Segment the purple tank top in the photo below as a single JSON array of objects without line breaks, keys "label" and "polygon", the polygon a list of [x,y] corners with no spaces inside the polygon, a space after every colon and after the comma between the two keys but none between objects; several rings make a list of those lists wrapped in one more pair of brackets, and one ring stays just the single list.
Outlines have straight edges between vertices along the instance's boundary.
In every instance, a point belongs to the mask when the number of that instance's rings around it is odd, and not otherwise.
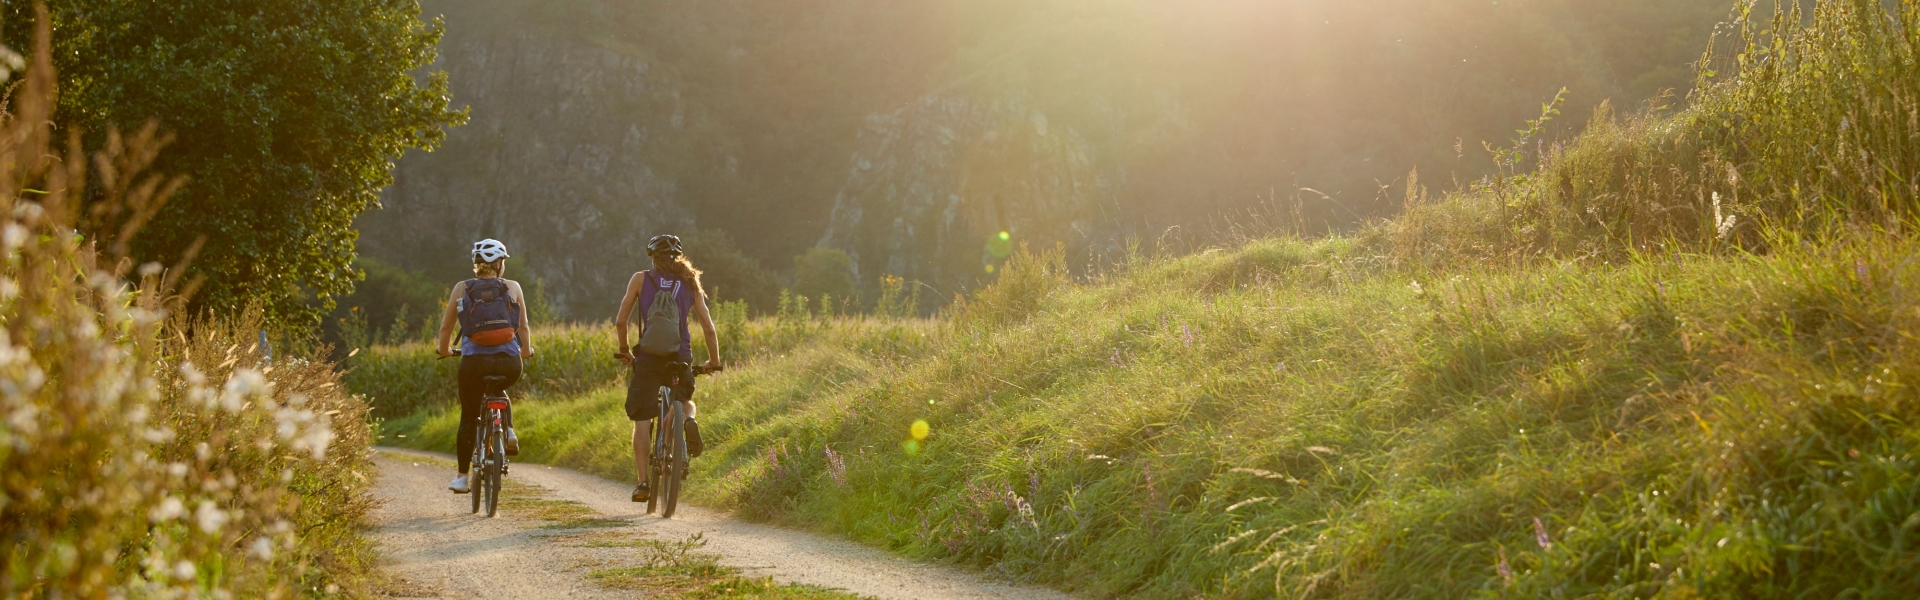
[{"label": "purple tank top", "polygon": [[[692,363],[691,338],[688,320],[696,299],[693,289],[676,276],[658,274],[648,271],[637,306],[636,321],[644,329],[647,316],[657,295],[663,292],[671,295],[677,292],[676,303],[679,309],[679,325],[681,341],[680,361]],[[636,353],[637,357],[646,353]]]}]

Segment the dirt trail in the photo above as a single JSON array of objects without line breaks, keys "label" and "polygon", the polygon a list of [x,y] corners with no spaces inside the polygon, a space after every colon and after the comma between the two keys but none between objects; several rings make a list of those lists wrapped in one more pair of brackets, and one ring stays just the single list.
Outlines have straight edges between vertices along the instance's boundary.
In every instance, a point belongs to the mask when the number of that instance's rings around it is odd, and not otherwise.
[{"label": "dirt trail", "polygon": [[[586,577],[592,570],[630,560],[633,549],[577,543],[585,533],[503,508],[494,520],[471,514],[469,498],[445,490],[453,470],[450,456],[381,447],[375,456],[381,473],[375,493],[384,501],[373,517],[388,570],[401,578],[387,593],[401,597],[597,598],[634,597],[635,591],[604,589]],[[995,582],[950,567],[914,563],[856,543],[775,527],[732,520],[722,514],[683,505],[673,520],[644,514],[644,505],[629,502],[630,486],[573,471],[532,464],[516,464],[508,480],[544,489],[547,498],[578,503],[594,513],[593,536],[625,534],[676,541],[700,533],[707,542],[705,551],[721,555],[721,564],[741,568],[750,577],[772,576],[777,582],[821,585],[875,598],[926,599],[1002,598],[1064,600],[1072,596],[1053,590]]]}]

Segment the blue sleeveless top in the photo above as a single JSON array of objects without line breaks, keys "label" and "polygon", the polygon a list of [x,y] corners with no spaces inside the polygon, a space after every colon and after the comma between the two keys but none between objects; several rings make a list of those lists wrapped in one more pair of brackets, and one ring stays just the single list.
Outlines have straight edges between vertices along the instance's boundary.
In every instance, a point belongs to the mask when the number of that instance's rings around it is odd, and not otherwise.
[{"label": "blue sleeveless top", "polygon": [[[677,293],[675,299],[679,309],[679,323],[681,347],[678,360],[681,362],[692,363],[691,338],[688,319],[696,300],[694,291],[676,276],[654,273],[649,271],[639,297],[636,322],[641,326],[643,335],[647,315],[656,297],[663,292],[670,295]],[[637,351],[633,354],[638,358],[658,360],[665,360],[661,357]]]}]

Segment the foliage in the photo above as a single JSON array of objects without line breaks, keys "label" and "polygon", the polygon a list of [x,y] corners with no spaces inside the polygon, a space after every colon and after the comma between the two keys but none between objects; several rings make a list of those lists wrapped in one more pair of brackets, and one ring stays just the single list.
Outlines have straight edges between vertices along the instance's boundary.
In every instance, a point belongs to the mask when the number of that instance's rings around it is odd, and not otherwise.
[{"label": "foliage", "polygon": [[[840,298],[845,299],[857,297],[858,291],[855,282],[851,258],[844,250],[816,247],[794,257],[795,283],[791,289],[794,295],[822,299]],[[830,301],[822,304],[832,305]]]},{"label": "foliage", "polygon": [[[417,80],[413,73],[432,64],[440,29],[420,23],[418,5],[410,0],[193,0],[159,3],[140,0],[50,0],[52,24],[58,35],[50,52],[62,75],[57,121],[98,147],[110,129],[132,129],[154,120],[178,142],[153,165],[161,171],[192,175],[173,201],[155,215],[135,244],[135,255],[167,261],[194,254],[193,271],[207,279],[195,303],[224,312],[262,301],[275,319],[316,320],[354,286],[355,216],[377,204],[378,192],[390,182],[390,165],[406,148],[431,148],[443,138],[443,127],[465,121],[465,113],[449,110],[444,73]],[[7,33],[17,40],[36,23],[29,2],[11,2],[5,10]]]},{"label": "foliage", "polygon": [[884,318],[906,318],[918,315],[922,304],[921,285],[917,282],[910,283],[903,278],[892,275],[882,275],[879,284],[879,291],[872,313],[876,316]]},{"label": "foliage", "polygon": [[[437,331],[441,309],[447,294],[446,288],[426,278],[425,274],[373,257],[363,256],[355,259],[355,268],[364,275],[364,280],[356,286],[354,292],[342,300],[332,313],[326,338],[344,353],[378,344],[397,344],[423,339],[422,332]],[[534,298],[542,295],[543,287],[538,280],[527,293]]]},{"label": "foliage", "polygon": [[690,261],[703,271],[702,282],[710,297],[716,301],[742,301],[750,308],[767,311],[775,306],[780,288],[773,274],[758,261],[744,254],[729,235],[720,230],[695,230],[682,237],[684,248]]},{"label": "foliage", "polygon": [[[34,63],[0,127],[0,236],[5,252],[0,273],[0,443],[0,595],[15,597],[274,597],[363,593],[373,554],[358,529],[371,504],[365,404],[343,392],[330,365],[294,355],[269,363],[252,342],[263,326],[259,310],[225,319],[189,321],[179,315],[178,273],[150,263],[135,270],[123,242],[137,234],[142,216],[167,203],[165,179],[142,169],[158,150],[146,134],[90,157],[71,144],[64,158],[50,148],[53,74],[47,60],[50,30],[41,20]],[[107,207],[114,244],[87,238],[74,229],[89,207]],[[89,192],[87,181],[105,182]]]}]

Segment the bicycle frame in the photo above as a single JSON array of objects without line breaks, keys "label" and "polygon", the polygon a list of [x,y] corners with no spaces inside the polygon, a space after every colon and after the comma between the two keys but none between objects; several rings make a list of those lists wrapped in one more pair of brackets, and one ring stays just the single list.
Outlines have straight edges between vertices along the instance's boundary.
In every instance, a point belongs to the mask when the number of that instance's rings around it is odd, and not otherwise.
[{"label": "bicycle frame", "polygon": [[688,447],[684,427],[688,418],[686,400],[675,400],[673,390],[682,383],[682,379],[716,372],[719,368],[692,367],[686,363],[674,362],[667,365],[673,376],[658,391],[659,413],[652,430],[652,451],[648,476],[649,485],[648,512],[652,513],[663,498],[664,502],[661,512],[662,518],[671,518],[676,510],[681,485],[688,471]]},{"label": "bicycle frame", "polygon": [[505,453],[504,412],[511,404],[504,392],[486,392],[483,400],[485,407],[479,423],[473,424],[476,429],[474,452],[470,465],[469,478],[473,512],[478,513],[483,502],[487,509],[487,517],[496,516],[501,486],[501,477],[507,473],[508,462]]}]

